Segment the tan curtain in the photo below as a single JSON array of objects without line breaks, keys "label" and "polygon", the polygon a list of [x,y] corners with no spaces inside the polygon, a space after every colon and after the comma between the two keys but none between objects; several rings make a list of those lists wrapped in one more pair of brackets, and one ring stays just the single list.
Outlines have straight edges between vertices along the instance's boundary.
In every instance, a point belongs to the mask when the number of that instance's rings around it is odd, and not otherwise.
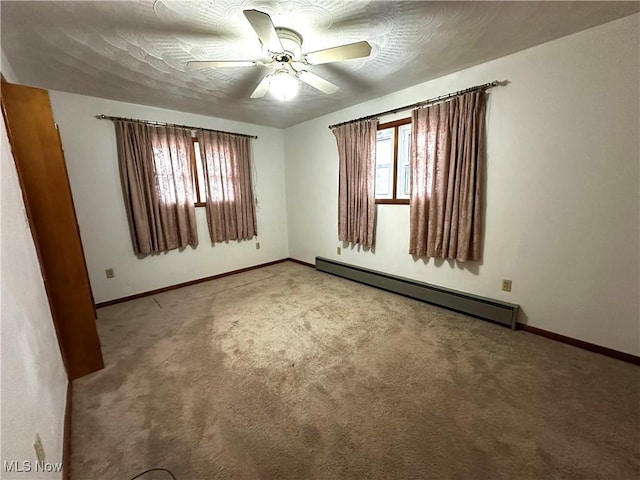
[{"label": "tan curtain", "polygon": [[247,137],[202,130],[197,130],[197,138],[204,171],[206,190],[206,213],[212,243],[234,240],[247,240],[257,236],[257,227],[254,196],[251,175],[251,139]]},{"label": "tan curtain", "polygon": [[420,256],[455,259],[459,261],[478,261],[481,256],[481,232],[483,221],[481,217],[482,177],[484,166],[485,134],[484,130],[485,106],[485,91],[476,91],[456,97],[452,100],[416,110],[412,114],[411,198],[410,203],[410,253]]},{"label": "tan curtain", "polygon": [[192,147],[191,136],[188,130],[170,127],[157,127],[135,122],[115,121],[115,125],[120,171],[125,204],[128,216],[133,247],[136,256],[162,252],[190,245],[194,248],[198,243],[195,214],[193,187],[193,174],[190,161],[190,154]]},{"label": "tan curtain", "polygon": [[375,119],[351,123],[334,128],[333,132],[336,138],[339,156],[339,195],[338,232],[339,240],[363,246],[369,248],[374,246],[375,224],[375,162],[377,129],[378,121]]}]

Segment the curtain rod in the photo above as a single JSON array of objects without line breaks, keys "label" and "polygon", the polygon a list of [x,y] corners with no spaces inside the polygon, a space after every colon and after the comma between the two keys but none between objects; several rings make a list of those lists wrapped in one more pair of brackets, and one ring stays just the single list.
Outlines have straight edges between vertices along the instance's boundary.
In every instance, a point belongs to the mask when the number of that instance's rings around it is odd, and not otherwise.
[{"label": "curtain rod", "polygon": [[360,121],[369,120],[379,117],[396,113],[402,111],[416,108],[427,105],[436,103],[470,92],[478,90],[483,90],[504,84],[505,82],[493,81],[485,84],[475,86],[462,90],[419,102],[389,110],[343,122],[331,125],[327,128],[332,129],[344,125]]},{"label": "curtain rod", "polygon": [[233,132],[211,129],[204,128],[185,125],[161,122],[150,121],[124,117],[109,116],[103,114],[99,114],[94,117],[102,120],[120,120],[132,122],[141,123],[149,125],[160,126],[167,126],[184,128],[192,130],[201,130],[232,135],[236,136],[247,137],[257,139],[257,136]]}]

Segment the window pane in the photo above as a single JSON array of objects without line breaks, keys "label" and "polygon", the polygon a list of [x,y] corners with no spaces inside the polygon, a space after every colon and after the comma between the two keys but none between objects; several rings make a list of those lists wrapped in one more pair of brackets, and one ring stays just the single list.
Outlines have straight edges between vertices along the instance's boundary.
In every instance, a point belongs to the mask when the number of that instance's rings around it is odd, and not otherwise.
[{"label": "window pane", "polygon": [[393,172],[394,150],[394,128],[377,131],[376,160],[376,173],[375,198],[388,199],[393,197]]},{"label": "window pane", "polygon": [[406,199],[410,198],[410,169],[411,135],[411,124],[407,124],[399,126],[398,131],[398,165],[397,188],[397,199]]},{"label": "window pane", "polygon": [[200,153],[199,144],[195,140],[194,145],[196,164],[196,174],[199,190],[200,198],[196,200],[199,203],[206,203],[206,188],[204,180],[204,171]]}]

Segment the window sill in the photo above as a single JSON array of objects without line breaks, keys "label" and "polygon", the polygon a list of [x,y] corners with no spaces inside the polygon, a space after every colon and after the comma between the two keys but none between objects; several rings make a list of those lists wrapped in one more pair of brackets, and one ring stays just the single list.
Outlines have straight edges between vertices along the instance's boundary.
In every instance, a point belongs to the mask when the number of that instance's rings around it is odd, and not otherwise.
[{"label": "window sill", "polygon": [[206,205],[206,203],[204,202],[198,202],[194,203],[194,206],[197,207],[205,207]]},{"label": "window sill", "polygon": [[409,205],[410,201],[409,199],[376,199],[375,202],[377,204],[385,204],[404,205]]}]

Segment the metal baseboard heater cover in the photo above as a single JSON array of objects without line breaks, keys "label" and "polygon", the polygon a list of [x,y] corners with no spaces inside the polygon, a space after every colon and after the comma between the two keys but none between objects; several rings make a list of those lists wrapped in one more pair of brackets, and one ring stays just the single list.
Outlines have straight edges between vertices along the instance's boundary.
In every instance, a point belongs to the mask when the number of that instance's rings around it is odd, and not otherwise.
[{"label": "metal baseboard heater cover", "polygon": [[517,321],[518,305],[491,299],[433,285],[340,262],[321,257],[316,257],[316,270],[338,276],[364,284],[409,297],[476,317],[508,326],[515,330]]}]

